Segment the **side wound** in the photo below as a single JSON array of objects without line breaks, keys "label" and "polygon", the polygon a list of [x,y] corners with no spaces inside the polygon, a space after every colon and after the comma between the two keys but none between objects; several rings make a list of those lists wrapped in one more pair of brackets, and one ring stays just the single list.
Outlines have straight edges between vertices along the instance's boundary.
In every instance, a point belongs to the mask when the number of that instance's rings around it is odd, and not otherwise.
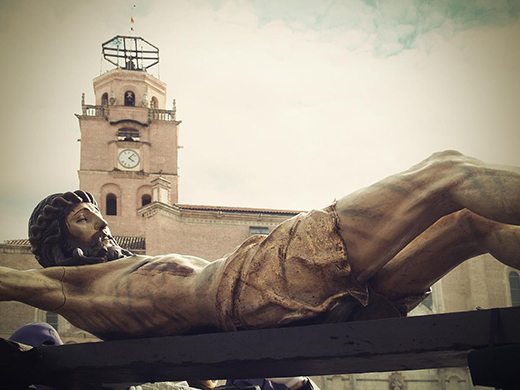
[{"label": "side wound", "polygon": [[148,263],[136,270],[135,272],[140,274],[149,275],[162,274],[166,274],[184,277],[190,276],[194,273],[194,269],[190,267],[180,264],[174,261],[165,260],[161,261],[157,261]]}]

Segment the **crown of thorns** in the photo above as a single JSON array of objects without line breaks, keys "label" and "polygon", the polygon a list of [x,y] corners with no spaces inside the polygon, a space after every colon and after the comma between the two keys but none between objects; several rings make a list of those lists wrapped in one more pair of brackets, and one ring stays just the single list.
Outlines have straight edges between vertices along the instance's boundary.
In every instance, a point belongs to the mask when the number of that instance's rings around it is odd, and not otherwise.
[{"label": "crown of thorns", "polygon": [[66,216],[73,205],[84,202],[91,203],[97,207],[97,203],[92,194],[81,190],[72,192],[60,193],[51,195],[40,202],[33,212],[29,222],[29,241],[32,248],[32,252],[39,261],[42,254],[42,249],[44,245],[53,245],[60,242],[61,231],[57,228],[54,235],[46,236],[46,231],[51,224],[55,221],[59,222]]}]

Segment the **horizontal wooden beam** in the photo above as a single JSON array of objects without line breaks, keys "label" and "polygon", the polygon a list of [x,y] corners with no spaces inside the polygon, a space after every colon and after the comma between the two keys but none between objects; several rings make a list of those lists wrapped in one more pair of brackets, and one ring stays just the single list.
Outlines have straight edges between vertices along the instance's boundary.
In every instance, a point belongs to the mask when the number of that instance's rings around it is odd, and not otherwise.
[{"label": "horizontal wooden beam", "polygon": [[498,310],[499,320],[493,332],[496,345],[520,344],[520,307],[510,308],[358,322],[223,333],[116,341],[35,348],[31,362],[26,364],[31,368],[30,376],[34,383],[56,383],[56,378],[66,385],[93,383],[129,383],[169,381],[193,379],[258,378],[284,376],[359,373],[467,366],[467,356],[470,351],[487,347],[490,341],[492,310]]}]

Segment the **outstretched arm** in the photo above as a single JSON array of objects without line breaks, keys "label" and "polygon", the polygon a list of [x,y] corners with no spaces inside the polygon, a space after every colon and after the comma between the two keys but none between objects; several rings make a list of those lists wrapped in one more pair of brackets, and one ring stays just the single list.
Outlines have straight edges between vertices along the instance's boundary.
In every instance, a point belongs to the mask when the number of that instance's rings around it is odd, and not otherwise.
[{"label": "outstretched arm", "polygon": [[21,271],[4,267],[0,267],[0,301],[17,301],[46,310],[52,311],[57,309],[64,304],[64,298],[61,281],[64,273],[63,267],[54,267],[38,270]]}]

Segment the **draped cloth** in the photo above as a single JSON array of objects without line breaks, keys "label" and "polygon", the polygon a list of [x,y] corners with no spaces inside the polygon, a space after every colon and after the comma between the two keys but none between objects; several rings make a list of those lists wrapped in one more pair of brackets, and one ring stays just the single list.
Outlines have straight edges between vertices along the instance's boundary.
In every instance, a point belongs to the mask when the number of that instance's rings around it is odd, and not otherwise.
[{"label": "draped cloth", "polygon": [[297,215],[281,224],[267,236],[258,235],[252,236],[228,256],[217,294],[217,308],[221,330],[229,331],[275,327],[296,323],[305,323],[320,318],[320,322],[335,308],[346,303],[349,310],[367,306],[369,297],[367,286],[358,284],[352,275],[348,260],[346,247],[338,231],[338,219],[333,205],[323,210],[315,210]]}]

